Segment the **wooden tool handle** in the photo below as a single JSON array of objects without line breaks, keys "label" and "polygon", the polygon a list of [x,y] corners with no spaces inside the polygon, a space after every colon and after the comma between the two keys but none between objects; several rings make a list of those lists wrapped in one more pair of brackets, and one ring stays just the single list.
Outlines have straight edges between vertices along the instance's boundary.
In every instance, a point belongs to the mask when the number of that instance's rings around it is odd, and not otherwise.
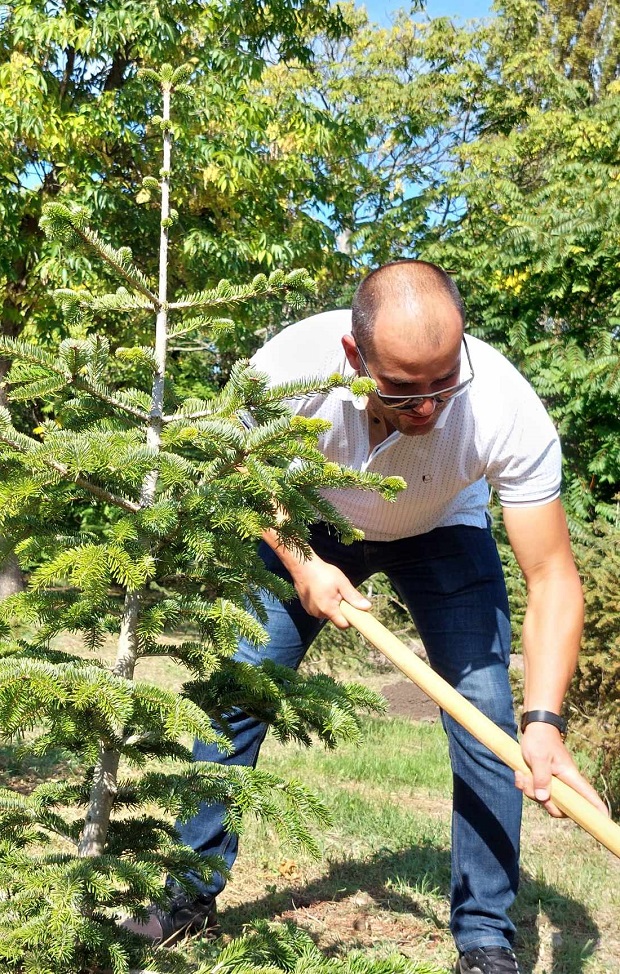
[{"label": "wooden tool handle", "polygon": [[[399,669],[416,684],[445,711],[512,769],[531,773],[523,758],[519,744],[514,740],[437,674],[369,613],[355,608],[345,601],[341,601],[340,608],[346,619]],[[551,796],[555,804],[567,815],[620,858],[620,827],[598,810],[573,788],[554,776],[551,785]]]}]

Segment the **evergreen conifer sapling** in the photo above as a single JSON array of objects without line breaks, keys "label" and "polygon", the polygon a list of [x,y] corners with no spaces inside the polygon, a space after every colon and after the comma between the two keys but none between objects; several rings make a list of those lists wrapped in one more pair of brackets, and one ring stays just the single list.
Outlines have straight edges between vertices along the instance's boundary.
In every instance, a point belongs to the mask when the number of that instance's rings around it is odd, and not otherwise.
[{"label": "evergreen conifer sapling", "polygon": [[[258,813],[289,840],[315,848],[309,825],[328,821],[324,806],[298,782],[283,782],[267,771],[192,763],[187,740],[195,736],[230,750],[225,716],[235,705],[269,723],[278,739],[310,743],[313,733],[328,746],[359,736],[358,711],[380,705],[374,693],[321,676],[304,677],[268,662],[257,669],[232,660],[240,635],[263,645],[261,589],[287,599],[292,588],[265,569],[255,549],[263,529],[276,526],[284,543],[305,552],[308,526],[317,516],[332,522],[349,539],[356,534],[321,495],[324,488],[363,487],[393,498],[403,483],[346,470],[325,460],[316,445],[325,424],[291,417],[283,399],[344,384],[341,376],[273,388],[245,363],[237,363],[226,386],[209,400],[180,400],[166,366],[167,343],[189,335],[214,343],[235,304],[284,293],[291,307],[313,287],[304,270],[278,271],[240,286],[223,280],[214,288],[168,300],[169,234],[176,217],[170,206],[173,133],[170,96],[191,97],[191,66],[148,73],[162,90],[163,162],[159,180],[147,179],[147,191],[162,194],[158,283],[134,264],[127,247],[114,248],[89,227],[84,213],[59,201],[46,207],[45,230],[67,248],[88,248],[122,283],[114,293],[64,290],[58,294],[74,333],[52,353],[23,341],[0,336],[0,355],[10,359],[6,408],[0,409],[0,534],[7,551],[15,548],[29,587],[0,603],[0,727],[5,741],[19,742],[24,758],[71,752],[78,768],[69,778],[52,777],[26,795],[7,787],[0,792],[0,956],[6,969],[27,972],[125,971],[148,962],[152,969],[180,969],[184,960],[172,951],[154,951],[143,939],[118,927],[121,914],[145,918],[149,901],[166,907],[165,874],[191,890],[188,871],[207,877],[223,863],[202,858],[180,844],[171,820],[192,816],[201,802],[224,802],[231,828],[241,829],[243,812]],[[108,314],[156,318],[154,347],[112,348],[92,324]],[[170,657],[187,670],[187,679],[178,692],[136,678],[136,664],[148,657]],[[47,418],[33,431],[22,428],[10,407],[36,402]],[[117,655],[110,666],[97,655],[113,637]],[[81,650],[66,646],[66,634],[79,634]],[[368,380],[354,380],[354,392],[366,392]]]}]

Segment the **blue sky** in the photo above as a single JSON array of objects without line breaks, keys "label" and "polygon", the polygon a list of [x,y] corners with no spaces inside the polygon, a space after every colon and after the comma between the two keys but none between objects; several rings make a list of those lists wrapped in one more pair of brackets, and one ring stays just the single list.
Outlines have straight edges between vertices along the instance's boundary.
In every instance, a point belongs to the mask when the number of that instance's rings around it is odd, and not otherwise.
[{"label": "blue sky", "polygon": [[[430,17],[449,16],[462,21],[473,18],[478,18],[488,16],[490,10],[491,0],[448,0],[427,0],[425,7],[426,14]],[[371,20],[381,23],[389,23],[390,15],[400,8],[409,10],[409,3],[405,0],[367,0],[363,2],[359,0],[356,5],[365,6]]]}]

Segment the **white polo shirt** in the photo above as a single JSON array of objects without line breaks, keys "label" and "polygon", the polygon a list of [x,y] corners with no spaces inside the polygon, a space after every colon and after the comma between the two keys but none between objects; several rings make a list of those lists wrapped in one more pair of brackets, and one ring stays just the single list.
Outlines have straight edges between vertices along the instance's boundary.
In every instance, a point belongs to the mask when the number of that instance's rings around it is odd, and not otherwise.
[{"label": "white polo shirt", "polygon": [[[490,485],[495,489],[503,507],[544,505],[560,495],[561,455],[558,437],[544,407],[531,386],[499,352],[480,340],[468,335],[467,340],[475,377],[467,392],[447,405],[434,428],[426,434],[408,437],[395,432],[370,451],[366,397],[356,397],[347,388],[288,400],[288,407],[297,415],[328,420],[332,428],[321,436],[319,447],[329,460],[363,471],[372,471],[385,476],[402,476],[408,487],[391,503],[373,492],[357,489],[323,491],[326,498],[371,540],[386,541],[421,534],[438,527],[458,524],[485,527]],[[347,377],[354,374],[342,348],[341,337],[351,331],[351,311],[340,310],[315,315],[283,329],[252,357],[252,365],[269,376],[271,385],[311,377],[327,377],[337,372]],[[462,355],[460,382],[469,376],[467,358]]]}]

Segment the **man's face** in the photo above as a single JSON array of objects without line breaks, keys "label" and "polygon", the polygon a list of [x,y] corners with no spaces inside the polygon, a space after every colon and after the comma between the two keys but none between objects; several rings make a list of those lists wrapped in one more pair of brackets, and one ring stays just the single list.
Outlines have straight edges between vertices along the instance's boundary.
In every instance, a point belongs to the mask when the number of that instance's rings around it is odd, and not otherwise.
[{"label": "man's face", "polygon": [[[370,374],[377,384],[378,391],[387,396],[407,397],[434,393],[459,384],[463,328],[460,313],[448,299],[437,299],[432,302],[421,303],[414,308],[384,308],[378,313],[374,328],[374,340],[371,348],[362,350],[367,371],[352,338],[343,342],[350,363],[361,375]],[[371,414],[384,420],[388,426],[407,436],[425,435],[433,429],[447,404],[437,404],[430,398],[405,409],[395,409],[385,405],[375,393],[369,396],[368,408]]]}]

